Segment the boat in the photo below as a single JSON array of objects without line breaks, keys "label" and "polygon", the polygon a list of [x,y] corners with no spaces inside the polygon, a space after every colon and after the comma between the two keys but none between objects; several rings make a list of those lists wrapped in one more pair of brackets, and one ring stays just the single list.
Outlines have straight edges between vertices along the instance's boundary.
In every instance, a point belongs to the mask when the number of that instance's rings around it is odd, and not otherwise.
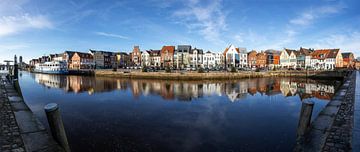
[{"label": "boat", "polygon": [[67,67],[67,63],[63,61],[53,61],[49,62],[39,63],[35,64],[34,72],[50,74],[68,74],[69,72]]}]

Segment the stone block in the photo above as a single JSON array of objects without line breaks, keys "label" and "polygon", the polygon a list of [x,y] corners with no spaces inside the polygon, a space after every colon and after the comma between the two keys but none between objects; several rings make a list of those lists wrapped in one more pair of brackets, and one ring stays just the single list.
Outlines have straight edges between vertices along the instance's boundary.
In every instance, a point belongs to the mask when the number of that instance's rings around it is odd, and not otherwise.
[{"label": "stone block", "polygon": [[320,115],[324,115],[335,116],[336,113],[338,112],[339,108],[340,107],[328,105],[321,111]]},{"label": "stone block", "polygon": [[327,132],[319,131],[321,130],[314,130],[314,129],[310,131],[308,137],[307,135],[308,142],[307,140],[304,146],[304,151],[321,151],[321,149],[322,147],[325,142],[327,136]]},{"label": "stone block", "polygon": [[30,110],[28,106],[23,102],[11,102],[12,109],[15,111],[29,110],[28,111]]},{"label": "stone block", "polygon": [[[39,132],[38,132],[22,134],[23,139],[26,151],[30,151],[31,152],[35,151],[40,152],[59,152],[63,151],[63,149],[59,147],[60,146],[56,143],[54,141],[51,136],[48,135],[46,131],[41,131]],[[37,140],[34,140],[35,139]]]},{"label": "stone block", "polygon": [[330,128],[334,120],[334,119],[335,118],[328,115],[324,115],[320,114],[314,121],[311,126],[313,130],[314,129],[315,129],[323,131],[330,130]]},{"label": "stone block", "polygon": [[11,96],[7,98],[10,100],[8,101],[13,102],[20,102],[24,100],[20,97],[18,96]]},{"label": "stone block", "polygon": [[331,100],[328,104],[328,106],[340,106],[342,101],[343,100],[332,99],[334,100]]},{"label": "stone block", "polygon": [[45,128],[40,122],[33,114],[31,111],[14,111],[14,113],[16,118],[17,124],[18,122],[19,128],[21,133],[33,132],[46,130]]}]

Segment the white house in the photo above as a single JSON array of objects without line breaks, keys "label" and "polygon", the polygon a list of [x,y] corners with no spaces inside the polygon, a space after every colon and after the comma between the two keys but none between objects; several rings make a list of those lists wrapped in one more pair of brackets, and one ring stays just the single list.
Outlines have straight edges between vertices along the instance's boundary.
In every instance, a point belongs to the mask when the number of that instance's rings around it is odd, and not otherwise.
[{"label": "white house", "polygon": [[342,67],[342,61],[343,59],[339,49],[325,49],[323,50],[315,50],[312,54],[311,62],[311,66],[313,69],[320,70],[333,70],[337,67]]},{"label": "white house", "polygon": [[151,61],[150,58],[150,51],[145,51],[141,52],[141,60],[142,66],[150,66]]},{"label": "white house", "polygon": [[223,53],[215,53],[215,66],[221,66],[222,67],[224,63],[223,64],[224,58],[224,57]]},{"label": "white house", "polygon": [[237,48],[233,45],[231,44],[230,46],[225,49],[224,53],[223,53],[225,57],[225,61],[226,67],[239,67],[240,57],[240,53],[239,48]]},{"label": "white house", "polygon": [[159,67],[161,64],[161,51],[159,50],[151,50],[150,53],[150,65],[152,66]]},{"label": "white house", "polygon": [[201,67],[202,63],[203,65],[203,51],[204,50],[195,48],[191,50],[190,53],[190,67],[198,68]]},{"label": "white house", "polygon": [[203,66],[206,68],[212,68],[216,66],[216,64],[215,60],[216,56],[215,53],[213,53],[209,51],[208,50],[205,54],[204,52],[203,59]]},{"label": "white house", "polygon": [[328,54],[327,55],[325,59],[325,69],[328,70],[335,70],[336,67],[343,67],[343,59],[342,54],[341,54],[339,49],[330,49]]},{"label": "white house", "polygon": [[297,58],[296,53],[298,53],[294,50],[285,49],[281,52],[280,57],[280,66],[284,68],[296,67],[297,63]]},{"label": "white house", "polygon": [[247,54],[248,56],[246,48],[239,48],[239,59],[240,57],[239,63],[239,67],[243,67],[241,68],[246,67],[248,66],[248,63],[247,58],[248,60]]}]

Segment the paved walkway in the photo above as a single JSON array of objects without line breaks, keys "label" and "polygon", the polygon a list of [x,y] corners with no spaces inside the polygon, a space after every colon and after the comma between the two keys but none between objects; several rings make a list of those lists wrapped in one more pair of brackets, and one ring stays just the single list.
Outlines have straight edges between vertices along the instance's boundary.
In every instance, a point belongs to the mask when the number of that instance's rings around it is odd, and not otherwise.
[{"label": "paved walkway", "polygon": [[13,84],[8,81],[0,74],[0,110],[1,114],[0,118],[1,122],[0,135],[0,152],[21,152],[25,151],[30,152],[62,152],[64,151],[54,140],[48,133],[46,129],[35,116],[30,109],[26,104],[21,96],[14,88]]},{"label": "paved walkway", "polygon": [[5,83],[0,77],[0,128],[0,151],[3,152],[13,152],[11,151],[17,152],[21,152],[25,151],[25,149],[22,138],[21,137],[19,128],[15,118],[14,113],[12,109],[9,101],[6,94],[5,87]]},{"label": "paved walkway", "polygon": [[358,71],[357,70],[356,83],[355,97],[354,116],[354,124],[352,142],[353,152],[360,152],[360,72]]},{"label": "paved walkway", "polygon": [[354,109],[355,96],[356,78],[356,72],[354,72],[348,81],[350,81],[349,85],[348,83],[343,85],[347,88],[347,92],[345,93],[345,97],[339,106],[339,109],[335,116],[335,118],[330,128],[328,136],[327,135],[326,140],[322,150],[325,152],[346,152],[351,151],[352,147],[351,142],[352,136]]}]

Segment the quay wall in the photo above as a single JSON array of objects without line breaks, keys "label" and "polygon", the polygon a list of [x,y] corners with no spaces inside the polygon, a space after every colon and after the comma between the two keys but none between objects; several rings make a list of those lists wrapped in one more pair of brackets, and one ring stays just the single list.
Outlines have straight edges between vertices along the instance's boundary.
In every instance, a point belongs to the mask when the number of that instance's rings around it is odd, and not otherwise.
[{"label": "quay wall", "polygon": [[355,91],[356,79],[356,72],[352,72],[345,76],[341,86],[340,85],[335,94],[325,107],[319,114],[311,123],[305,136],[298,141],[294,151],[298,152],[317,151],[351,151],[352,147],[351,144],[352,140],[351,138],[353,126],[354,108],[355,95]]},{"label": "quay wall", "polygon": [[237,79],[248,78],[271,77],[299,77],[322,78],[330,78],[335,79],[342,78],[346,75],[347,71],[272,71],[262,72],[244,71],[232,73],[233,72],[209,72],[205,73],[191,72],[174,72],[170,73],[162,72],[144,72],[138,71],[132,72],[134,71],[128,72],[121,71],[103,70],[95,70],[95,76],[104,77],[128,78],[133,79],[150,79],[173,80],[220,80]]}]

